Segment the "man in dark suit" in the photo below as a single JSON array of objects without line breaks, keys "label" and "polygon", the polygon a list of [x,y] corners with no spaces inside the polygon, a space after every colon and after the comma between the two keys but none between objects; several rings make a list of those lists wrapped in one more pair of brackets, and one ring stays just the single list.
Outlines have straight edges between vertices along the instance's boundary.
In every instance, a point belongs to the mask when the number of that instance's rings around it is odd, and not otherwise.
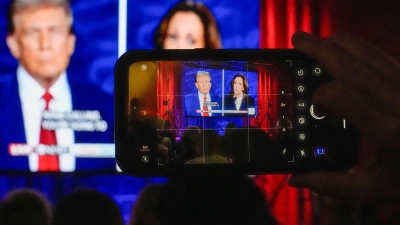
[{"label": "man in dark suit", "polygon": [[212,116],[217,116],[221,115],[221,112],[214,112],[214,110],[221,110],[221,99],[218,95],[214,95],[210,94],[210,90],[212,85],[210,72],[204,71],[197,71],[195,78],[195,85],[198,91],[197,93],[190,94],[185,96],[185,108],[186,116],[201,116],[205,117]]},{"label": "man in dark suit", "polygon": [[[12,55],[18,60],[19,64],[16,74],[11,74],[0,78],[0,118],[4,121],[0,130],[0,169],[18,169],[36,171],[71,171],[83,169],[103,169],[116,167],[114,158],[93,159],[83,158],[75,159],[75,154],[67,148],[77,143],[113,143],[113,100],[112,96],[91,85],[72,82],[68,79],[66,71],[75,47],[75,37],[72,27],[73,18],[68,0],[60,1],[31,1],[13,0],[10,6],[8,26],[7,44]],[[30,149],[24,148],[16,148],[14,144],[26,144],[34,149],[28,156],[11,156],[11,154],[18,155],[24,155]],[[45,166],[50,158],[52,166]],[[103,145],[108,149],[113,145]],[[37,147],[42,147],[40,153]],[[86,149],[90,151],[94,149]]]}]

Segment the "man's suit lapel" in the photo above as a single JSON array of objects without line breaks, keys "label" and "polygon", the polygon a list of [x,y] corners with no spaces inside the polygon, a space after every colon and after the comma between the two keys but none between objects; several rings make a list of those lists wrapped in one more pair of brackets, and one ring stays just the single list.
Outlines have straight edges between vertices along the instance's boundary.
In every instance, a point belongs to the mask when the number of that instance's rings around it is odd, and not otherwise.
[{"label": "man's suit lapel", "polygon": [[26,143],[26,139],[24,126],[21,102],[19,95],[17,79],[15,73],[11,76],[7,77],[7,82],[1,88],[1,98],[2,100],[0,104],[0,117],[6,123],[2,125],[7,127],[3,129],[5,132],[4,136],[8,136],[7,140],[8,139],[14,142]]}]

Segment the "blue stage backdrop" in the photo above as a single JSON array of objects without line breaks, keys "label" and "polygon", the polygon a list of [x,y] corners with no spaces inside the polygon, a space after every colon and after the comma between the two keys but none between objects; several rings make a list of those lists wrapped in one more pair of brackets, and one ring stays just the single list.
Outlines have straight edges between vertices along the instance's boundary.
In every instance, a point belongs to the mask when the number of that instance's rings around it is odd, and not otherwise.
[{"label": "blue stage backdrop", "polygon": [[[208,7],[215,17],[219,27],[223,48],[259,48],[259,1],[227,0],[204,0],[203,3]],[[154,31],[163,17],[172,6],[179,1],[174,0],[134,0],[128,2],[127,49],[153,49],[153,37]]]}]

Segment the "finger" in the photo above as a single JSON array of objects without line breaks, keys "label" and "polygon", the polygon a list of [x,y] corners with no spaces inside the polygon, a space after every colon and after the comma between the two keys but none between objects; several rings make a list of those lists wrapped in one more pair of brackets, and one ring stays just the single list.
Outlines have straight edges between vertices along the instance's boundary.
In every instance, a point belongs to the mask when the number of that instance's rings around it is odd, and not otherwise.
[{"label": "finger", "polygon": [[346,33],[338,33],[331,36],[330,38],[334,43],[342,48],[346,52],[352,55],[356,58],[370,64],[374,68],[378,71],[384,71],[380,73],[385,76],[391,80],[395,79],[397,83],[400,82],[400,76],[397,74],[400,70],[400,63],[395,60],[385,53],[367,42],[363,40]]},{"label": "finger", "polygon": [[[355,88],[359,88],[371,96],[371,100],[375,100],[375,107],[381,107],[381,109],[388,112],[388,114],[396,118],[399,118],[400,106],[400,101],[397,101],[400,97],[399,89],[400,85],[400,64],[385,53],[365,41],[345,33],[338,33],[330,37],[332,41],[342,48],[342,49],[365,63],[358,62],[358,68],[353,68],[353,74],[356,74],[355,80]],[[364,73],[359,73],[357,76],[358,70],[361,70],[361,66],[368,68],[372,68],[374,69],[369,69]]]},{"label": "finger", "polygon": [[[328,39],[321,39],[307,33],[301,32],[297,32],[292,37],[292,43],[295,48],[301,51],[315,59],[334,77],[339,74],[343,74],[343,62],[347,64],[350,62],[354,62],[354,58],[350,55],[345,52],[337,45],[333,42]],[[348,67],[352,67],[354,64],[347,66]]]},{"label": "finger", "polygon": [[400,191],[398,187],[386,182],[382,182],[374,177],[374,174],[368,173],[343,173],[321,172],[308,173],[310,174],[293,175],[289,177],[288,184],[293,187],[302,188],[308,188],[313,192],[326,196],[345,199],[361,201],[362,202],[395,202],[400,200]]},{"label": "finger", "polygon": [[[358,121],[358,128],[363,128],[368,137],[374,137],[374,133],[378,136],[377,140],[381,143],[385,143],[394,146],[399,146],[399,141],[390,142],[394,140],[399,140],[400,130],[399,111],[400,113],[400,94],[398,90],[399,84],[389,79],[383,79],[381,78],[388,75],[382,75],[381,71],[377,71],[374,67],[356,58],[351,54],[347,52],[335,41],[335,37],[323,40],[305,33],[299,32],[294,35],[292,40],[295,47],[316,59],[325,67],[328,72],[336,78],[336,80],[340,79],[349,86],[345,88],[333,89],[334,93],[331,92],[331,96],[330,100],[334,101],[340,99],[342,107],[347,103],[347,109],[351,106],[351,110],[346,112],[343,107],[336,109],[339,113],[346,118],[361,115],[358,119],[356,118],[352,121]],[[358,105],[350,102],[361,99]],[[336,104],[325,104],[333,109]],[[341,98],[336,99],[335,93],[342,95]],[[349,45],[350,41],[343,37]],[[398,71],[393,76],[399,75]],[[370,123],[364,125],[361,123]]]},{"label": "finger", "polygon": [[[371,81],[370,74],[372,69],[362,61],[361,61],[341,48],[331,37],[321,39],[303,32],[299,32],[293,35],[292,40],[294,47],[315,59],[327,70],[330,75],[336,79],[342,79],[356,87],[362,89],[366,89],[364,94],[372,95],[371,91],[368,90]],[[379,82],[376,78],[374,82]]]},{"label": "finger", "polygon": [[382,146],[391,149],[399,149],[400,145],[400,118],[392,116],[390,113],[390,104],[384,109],[371,104],[371,100],[368,96],[344,82],[340,80],[336,80],[322,86],[314,92],[313,99],[316,105],[324,110],[336,115],[340,116],[346,119],[364,135],[372,141],[378,146]]},{"label": "finger", "polygon": [[[354,81],[355,88],[358,88],[370,95],[371,99],[376,101],[376,107],[382,107],[382,110],[388,110],[388,112],[400,112],[400,104],[398,100],[400,96],[398,92],[400,85],[400,64],[386,54],[365,41],[345,33],[338,33],[331,36],[330,39],[343,50],[357,59],[355,66],[348,71],[348,75],[343,78]],[[386,102],[391,104],[389,109],[387,104],[382,104]]]},{"label": "finger", "polygon": [[350,179],[349,174],[345,173],[339,173],[317,172],[306,174],[294,174],[290,176],[288,180],[288,184],[293,187],[302,188],[307,188],[316,193],[326,196],[334,197],[343,198],[355,197],[355,191],[351,190],[350,185],[353,184],[354,179]]},{"label": "finger", "polygon": [[[292,36],[293,46],[314,58],[335,78],[344,80],[353,86],[352,88],[357,88],[366,95],[373,101],[370,105],[374,105],[380,107],[382,102],[389,101],[397,104],[393,111],[400,112],[400,105],[396,99],[400,98],[400,94],[397,94],[400,83],[396,81],[400,79],[400,67],[396,64],[386,62],[387,56],[379,60],[374,56],[370,55],[380,51],[363,42],[360,43],[360,40],[344,34],[337,34],[325,39],[321,39],[303,32],[299,32]],[[390,64],[389,69],[378,65],[381,63],[385,65]],[[365,60],[375,60],[372,64]],[[349,51],[356,51],[354,53]],[[363,58],[364,54],[366,59]],[[383,53],[379,55],[385,55]]]}]

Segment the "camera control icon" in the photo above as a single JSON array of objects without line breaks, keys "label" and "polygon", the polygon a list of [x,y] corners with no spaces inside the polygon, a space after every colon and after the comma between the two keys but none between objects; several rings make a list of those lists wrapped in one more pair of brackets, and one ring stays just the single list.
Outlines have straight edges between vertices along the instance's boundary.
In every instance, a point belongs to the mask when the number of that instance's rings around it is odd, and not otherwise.
[{"label": "camera control icon", "polygon": [[296,92],[299,94],[304,94],[306,91],[306,86],[303,84],[298,84],[296,87]]},{"label": "camera control icon", "polygon": [[307,107],[307,102],[303,99],[298,99],[300,100],[296,101],[296,108],[299,110],[305,110]]},{"label": "camera control icon", "polygon": [[305,68],[298,68],[296,71],[296,73],[297,77],[301,78],[305,77],[306,73],[304,69]]},{"label": "camera control icon", "polygon": [[325,116],[323,115],[318,115],[316,114],[314,109],[314,105],[311,105],[310,109],[310,113],[313,118],[317,120],[321,120],[325,118]]},{"label": "camera control icon", "polygon": [[145,155],[143,156],[142,157],[142,162],[146,163],[149,162],[149,156]]},{"label": "camera control icon", "polygon": [[308,138],[306,133],[304,132],[299,132],[297,136],[298,141],[303,142],[307,140],[307,138]]},{"label": "camera control icon", "polygon": [[304,148],[299,148],[297,153],[299,158],[303,159],[308,157],[308,151]]},{"label": "camera control icon", "polygon": [[297,120],[297,124],[300,126],[305,126],[307,123],[307,118],[305,116],[301,115],[302,116],[298,116]]},{"label": "camera control icon", "polygon": [[314,76],[318,77],[322,75],[323,74],[323,70],[321,66],[317,65],[318,66],[313,67],[312,72]]}]

